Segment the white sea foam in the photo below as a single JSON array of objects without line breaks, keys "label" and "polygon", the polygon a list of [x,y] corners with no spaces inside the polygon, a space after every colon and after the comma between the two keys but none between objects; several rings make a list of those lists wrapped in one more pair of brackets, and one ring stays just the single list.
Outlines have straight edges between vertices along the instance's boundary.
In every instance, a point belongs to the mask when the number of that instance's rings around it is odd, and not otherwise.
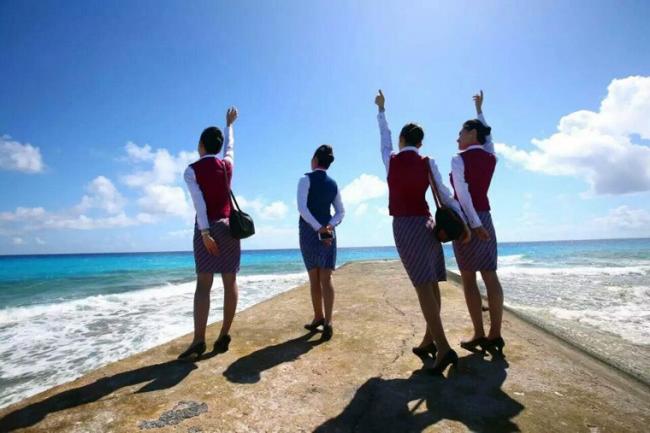
[{"label": "white sea foam", "polygon": [[[53,386],[75,378],[97,367],[142,351],[192,331],[192,304],[195,282],[189,282],[117,294],[93,296],[81,299],[52,304],[2,309],[0,313],[0,380],[3,384],[0,402],[1,407]],[[238,280],[240,294],[239,311],[307,281],[307,273],[241,276]],[[220,279],[216,277],[212,295],[211,322],[221,320],[223,293]]]},{"label": "white sea foam", "polygon": [[514,255],[506,255],[498,257],[498,261],[501,266],[511,266],[526,265],[530,265],[536,263],[531,259],[527,258],[522,254],[518,254]]},{"label": "white sea foam", "polygon": [[604,267],[588,266],[556,267],[524,267],[508,265],[502,266],[500,261],[498,271],[500,275],[535,275],[544,276],[548,275],[563,276],[575,275],[584,276],[612,276],[635,275],[642,276],[650,272],[650,265],[618,266],[602,266]]}]

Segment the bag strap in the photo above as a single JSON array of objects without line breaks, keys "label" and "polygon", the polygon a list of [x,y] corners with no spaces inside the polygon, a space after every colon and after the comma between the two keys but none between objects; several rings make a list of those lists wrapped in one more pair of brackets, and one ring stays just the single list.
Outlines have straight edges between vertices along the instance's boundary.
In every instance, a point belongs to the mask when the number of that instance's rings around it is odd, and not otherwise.
[{"label": "bag strap", "polygon": [[228,176],[227,169],[226,161],[224,160],[219,160],[222,162],[224,174],[225,184],[229,194],[231,203],[232,205],[234,202],[234,206],[238,212],[242,212],[236,200],[235,196],[230,187],[230,180]]},{"label": "bag strap", "polygon": [[435,204],[437,209],[443,208],[442,202],[431,170],[430,161],[429,157],[424,158],[426,161],[429,181],[434,199]]}]

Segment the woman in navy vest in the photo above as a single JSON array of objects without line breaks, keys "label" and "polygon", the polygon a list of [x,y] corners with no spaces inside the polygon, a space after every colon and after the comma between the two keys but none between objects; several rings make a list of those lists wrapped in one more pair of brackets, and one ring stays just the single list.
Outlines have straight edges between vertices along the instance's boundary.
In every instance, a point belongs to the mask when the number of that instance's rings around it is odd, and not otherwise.
[{"label": "woman in navy vest", "polygon": [[[326,171],[334,160],[332,147],[328,145],[321,145],[315,152],[311,162],[312,171],[301,178],[298,184],[297,198],[298,210],[300,214],[299,225],[300,246],[304,263],[308,271],[311,291],[311,298],[314,311],[314,317],[311,323],[304,326],[311,331],[316,331],[319,326],[323,326],[323,340],[330,340],[333,332],[332,325],[332,315],[334,299],[334,290],[332,282],[332,273],[335,269],[337,244],[335,228],[342,220],[344,216],[344,209],[338,187],[335,181],[327,175]],[[335,213],[332,217],[331,210],[333,205]]]},{"label": "woman in navy vest", "polygon": [[[230,235],[228,223],[231,209],[230,194],[230,186],[234,163],[234,137],[232,125],[239,114],[233,106],[227,111],[225,148],[223,133],[216,127],[206,128],[201,135],[198,146],[199,160],[189,165],[185,172],[184,177],[196,211],[196,219],[193,244],[197,283],[194,299],[194,338],[189,348],[178,357],[182,359],[201,355],[206,349],[205,334],[210,306],[210,293],[215,272],[221,274],[224,290],[224,300],[222,328],[213,348],[213,352],[224,352],[228,350],[230,340],[229,331],[234,318],[238,297],[236,275],[240,267],[240,241]],[[217,155],[220,151],[224,147],[224,157],[220,160]]]},{"label": "woman in navy vest", "polygon": [[438,168],[433,159],[422,157],[419,152],[425,132],[418,124],[409,123],[402,128],[399,138],[399,153],[393,153],[391,134],[385,116],[385,97],[380,89],[375,101],[379,109],[378,118],[381,141],[381,154],[387,173],[389,192],[389,212],[393,219],[393,232],[398,253],[408,275],[416,290],[421,308],[427,325],[424,337],[419,347],[413,348],[413,352],[424,360],[430,355],[435,357],[433,372],[441,375],[448,365],[456,365],[458,358],[456,352],[451,349],[446,337],[440,316],[440,305],[441,301],[438,281],[446,281],[446,271],[443,251],[440,243],[435,237],[433,231],[434,224],[425,196],[430,184],[429,175],[434,179],[444,205],[453,208],[458,214],[462,214],[458,204],[442,181]]},{"label": "woman in navy vest", "polygon": [[[491,216],[488,192],[496,164],[496,160],[491,134],[491,129],[486,122],[482,112],[483,91],[474,96],[477,118],[464,123],[457,140],[459,152],[452,160],[452,168],[451,179],[455,194],[463,209],[474,235],[470,243],[464,244],[457,242],[453,243],[456,260],[461,274],[466,301],[473,324],[475,334],[468,340],[461,342],[461,347],[474,352],[479,346],[484,349],[493,350],[501,354],[505,343],[501,335],[501,326],[503,310],[503,293],[497,274],[497,239]],[[483,325],[481,296],[477,285],[476,272],[480,272],[486,287],[488,297],[490,321],[490,330],[486,338]]]}]

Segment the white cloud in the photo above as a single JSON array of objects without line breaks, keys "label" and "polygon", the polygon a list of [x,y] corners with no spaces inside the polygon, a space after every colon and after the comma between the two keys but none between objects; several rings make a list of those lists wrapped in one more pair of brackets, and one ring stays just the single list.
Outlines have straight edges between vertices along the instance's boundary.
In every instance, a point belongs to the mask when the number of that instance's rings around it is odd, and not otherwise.
[{"label": "white cloud", "polygon": [[[86,192],[77,205],[57,211],[48,211],[41,207],[28,208],[19,206],[15,211],[0,212],[0,231],[10,236],[17,236],[27,232],[42,230],[89,230],[128,227],[159,222],[165,216],[171,215],[190,219],[194,214],[184,189],[180,185],[181,175],[188,163],[196,159],[196,153],[180,152],[174,157],[165,149],[152,149],[149,145],[139,146],[133,143],[128,143],[125,148],[128,161],[134,165],[134,172],[122,178],[125,183],[140,193],[137,203],[141,210],[134,216],[127,215],[125,208],[127,201],[110,180],[104,176],[98,176],[86,186]],[[278,215],[282,213],[282,207],[275,204],[269,208],[270,214]],[[42,240],[36,239],[36,243],[41,244]]]},{"label": "white cloud", "polygon": [[87,185],[86,189],[89,194],[82,197],[81,202],[77,205],[77,209],[82,213],[90,209],[96,208],[104,210],[110,214],[116,214],[122,211],[126,201],[109,179],[103,176],[98,176]]},{"label": "white cloud", "polygon": [[35,237],[34,242],[35,240],[36,244],[40,245],[44,245],[47,243],[44,240],[39,237]]},{"label": "white cloud", "polygon": [[180,229],[182,230],[177,230],[169,232],[168,233],[168,237],[173,238],[180,238],[185,239],[190,238],[192,237],[194,233],[194,229]]},{"label": "white cloud", "polygon": [[41,222],[38,222],[31,228],[36,229],[41,229],[45,228],[52,229],[63,229],[86,230],[103,229],[121,227],[127,227],[141,224],[138,220],[127,216],[124,212],[107,217],[99,217],[95,218],[84,215],[72,216],[53,214]]},{"label": "white cloud", "polygon": [[256,225],[256,234],[252,237],[245,240],[245,248],[258,249],[266,249],[285,248],[289,247],[298,248],[299,244],[298,237],[298,225],[296,221],[294,226],[278,226],[274,224],[270,225],[260,224]]},{"label": "white cloud", "polygon": [[129,159],[134,162],[149,161],[154,159],[154,154],[151,150],[151,146],[147,144],[140,146],[130,141],[125,145],[125,150]]},{"label": "white cloud", "polygon": [[42,217],[45,213],[45,209],[41,207],[31,208],[19,207],[13,212],[0,212],[0,221],[15,221],[35,219]]},{"label": "white cloud", "polygon": [[534,150],[528,151],[500,143],[495,144],[497,151],[507,159],[522,166],[528,170],[552,175],[571,176],[583,179],[590,184],[592,192],[596,194],[620,194],[650,190],[650,147],[632,141],[636,135],[647,141],[650,137],[650,77],[642,76],[633,76],[625,78],[612,80],[608,88],[608,94],[602,102],[598,112],[583,110],[574,112],[562,118],[558,125],[558,132],[545,139],[533,139]]},{"label": "white cloud", "polygon": [[355,216],[362,216],[366,214],[368,209],[368,204],[366,203],[362,203],[358,205],[355,210],[354,213]]},{"label": "white cloud", "polygon": [[636,209],[623,205],[610,210],[607,216],[595,218],[594,223],[603,227],[603,229],[610,231],[611,235],[615,236],[619,230],[630,231],[640,230],[642,234],[650,232],[650,212],[643,209]]},{"label": "white cloud", "polygon": [[264,200],[257,198],[253,200],[249,200],[242,196],[237,196],[236,199],[239,205],[243,211],[247,212],[266,220],[280,220],[285,219],[289,211],[287,204],[282,201],[274,201],[267,204]]},{"label": "white cloud", "polygon": [[284,202],[280,201],[274,201],[268,205],[263,207],[260,213],[260,216],[265,219],[272,220],[279,220],[285,218],[288,213],[288,206]]},{"label": "white cloud", "polygon": [[382,216],[388,217],[389,215],[389,211],[387,206],[383,206],[385,207],[377,207],[376,210],[377,213]]},{"label": "white cloud", "polygon": [[345,205],[356,205],[372,199],[382,197],[387,194],[388,188],[386,182],[385,182],[376,176],[367,174],[364,173],[344,187],[341,191],[342,199]]},{"label": "white cloud", "polygon": [[13,245],[23,245],[25,243],[23,239],[19,237],[14,237],[12,240]]},{"label": "white cloud", "polygon": [[23,144],[13,140],[7,134],[0,137],[0,169],[24,172],[25,173],[38,173],[43,171],[45,167],[39,148],[35,147],[28,143]]},{"label": "white cloud", "polygon": [[139,146],[135,143],[129,142],[125,147],[128,159],[132,163],[138,165],[144,163],[151,164],[151,168],[146,170],[137,170],[133,173],[123,176],[122,181],[130,187],[144,187],[148,185],[155,184],[169,185],[177,183],[188,164],[196,160],[199,155],[195,152],[189,152],[181,151],[175,157],[166,149],[156,149],[154,152],[149,145]]},{"label": "white cloud", "polygon": [[194,214],[188,203],[184,190],[178,186],[173,186],[156,184],[146,185],[143,189],[143,196],[137,201],[143,211],[150,216],[153,215],[174,215],[184,217],[188,217]]},{"label": "white cloud", "polygon": [[138,168],[135,171],[122,177],[122,181],[130,187],[140,190],[141,196],[137,201],[143,213],[139,215],[139,220],[143,222],[157,220],[157,216],[169,215],[178,216],[189,219],[195,214],[185,192],[184,183],[181,187],[182,179],[182,174],[190,163],[196,160],[199,155],[195,152],[188,152],[182,151],[174,156],[165,148],[154,149],[148,144],[141,146],[129,141],[125,147],[128,161]]}]

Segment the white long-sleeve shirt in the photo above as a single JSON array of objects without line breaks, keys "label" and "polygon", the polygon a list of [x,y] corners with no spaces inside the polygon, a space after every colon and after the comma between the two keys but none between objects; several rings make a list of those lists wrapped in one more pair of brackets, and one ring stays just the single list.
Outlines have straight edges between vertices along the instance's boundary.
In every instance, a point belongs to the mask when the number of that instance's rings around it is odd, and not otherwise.
[{"label": "white long-sleeve shirt", "polygon": [[[456,195],[461,206],[468,221],[470,228],[476,228],[483,225],[473,205],[473,203],[465,177],[465,167],[461,154],[466,151],[478,149],[494,154],[495,153],[494,146],[491,135],[488,135],[484,144],[473,145],[461,151],[457,155],[453,157],[451,163],[453,184]],[[485,126],[489,126],[486,121],[482,113],[479,113],[477,117]]]},{"label": "white long-sleeve shirt", "polygon": [[[199,230],[204,230],[209,228],[209,224],[206,204],[200,188],[197,182],[195,173],[191,165],[186,168],[184,175],[184,179],[186,183],[195,208],[198,226]],[[226,133],[223,151],[224,156],[222,160],[229,162],[234,169],[234,133],[232,125],[225,128]],[[199,159],[208,158],[214,158],[218,156],[214,154],[206,154]]]},{"label": "white long-sleeve shirt", "polygon": [[[388,126],[385,116],[385,112],[381,111],[377,115],[380,133],[381,156],[387,173],[388,173],[391,156],[394,154],[392,142],[391,132]],[[463,216],[459,203],[455,200],[449,189],[444,184],[436,163],[433,158],[429,158],[429,162],[434,181],[439,193],[443,205],[453,209],[458,215]],[[419,149],[415,147],[409,146],[400,150],[400,152],[412,151],[419,154]]]},{"label": "white long-sleeve shirt", "polygon": [[[322,226],[309,210],[307,205],[310,186],[310,177],[306,175],[299,179],[297,190],[297,202],[299,214],[315,231],[318,231]],[[339,190],[332,204],[336,213],[330,219],[329,224],[335,227],[341,223],[345,214],[345,210],[342,202],[341,195]],[[316,170],[326,171],[318,168]]]}]

